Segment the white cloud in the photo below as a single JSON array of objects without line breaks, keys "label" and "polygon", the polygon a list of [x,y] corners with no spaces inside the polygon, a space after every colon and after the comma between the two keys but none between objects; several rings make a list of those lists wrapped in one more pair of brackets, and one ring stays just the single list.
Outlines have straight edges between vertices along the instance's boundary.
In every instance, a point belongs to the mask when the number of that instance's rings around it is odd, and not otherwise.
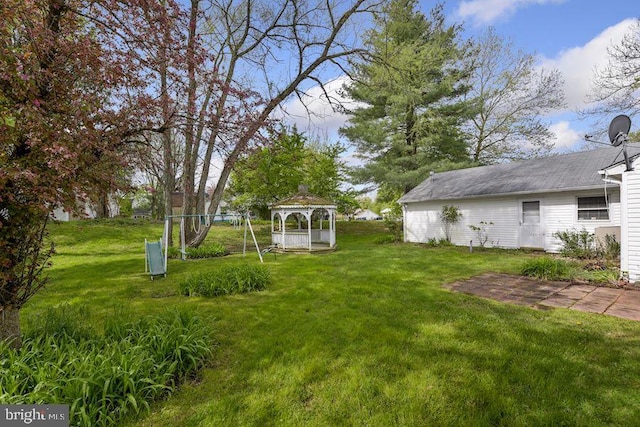
[{"label": "white cloud", "polygon": [[571,128],[569,122],[564,121],[563,121],[550,125],[549,130],[555,134],[555,138],[554,143],[555,147],[555,151],[560,151],[574,147],[579,143],[583,141],[584,135]]},{"label": "white cloud", "polygon": [[[319,85],[314,86],[306,90],[302,99],[295,98],[283,105],[282,108],[285,113],[282,118],[287,122],[291,124],[295,124],[300,131],[305,131],[325,137],[336,137],[338,129],[344,125],[348,119],[348,116],[335,110],[331,104],[340,104],[349,107],[353,107],[353,101],[346,98],[339,93],[345,83],[347,83],[351,80],[346,76],[341,76],[325,83],[324,86],[326,94]],[[331,103],[327,100],[327,95],[331,99]]]},{"label": "white cloud", "polygon": [[634,23],[635,19],[628,19],[606,29],[589,42],[583,46],[576,47],[560,52],[554,59],[544,58],[540,65],[545,68],[556,68],[563,74],[565,95],[570,110],[579,110],[586,107],[587,96],[590,92],[594,69],[604,67],[608,62],[607,48],[621,42],[624,35]]},{"label": "white cloud", "polygon": [[515,13],[519,9],[534,4],[561,3],[567,0],[470,0],[461,2],[457,10],[457,15],[464,19],[470,19],[477,25],[489,24],[499,20],[507,18]]}]

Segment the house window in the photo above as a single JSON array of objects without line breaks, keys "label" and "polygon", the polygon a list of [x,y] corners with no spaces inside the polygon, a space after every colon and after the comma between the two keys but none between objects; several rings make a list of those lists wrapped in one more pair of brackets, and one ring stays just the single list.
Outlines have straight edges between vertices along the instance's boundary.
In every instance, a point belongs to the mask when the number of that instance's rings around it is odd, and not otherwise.
[{"label": "house window", "polygon": [[609,220],[609,214],[605,196],[596,196],[594,197],[578,197],[578,220]]},{"label": "house window", "polygon": [[540,201],[528,201],[526,202],[522,202],[522,224],[540,224]]}]

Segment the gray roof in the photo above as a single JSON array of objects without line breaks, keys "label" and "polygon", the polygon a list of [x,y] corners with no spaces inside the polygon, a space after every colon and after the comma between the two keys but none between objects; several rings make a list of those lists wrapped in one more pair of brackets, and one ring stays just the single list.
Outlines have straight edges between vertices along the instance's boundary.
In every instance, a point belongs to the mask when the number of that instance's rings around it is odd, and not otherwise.
[{"label": "gray roof", "polygon": [[[602,179],[598,172],[617,162],[624,161],[621,147],[608,147],[600,149],[533,159],[505,164],[501,164],[457,170],[434,174],[399,199],[398,203],[408,203],[432,200],[446,200],[503,195],[529,194],[602,188]],[[630,144],[627,149],[630,156],[640,154],[640,144]]]},{"label": "gray roof", "polygon": [[306,187],[299,189],[298,193],[285,199],[279,201],[271,205],[270,204],[270,208],[279,208],[293,206],[301,207],[318,206],[335,207],[335,203],[334,203],[327,199],[308,193]]}]

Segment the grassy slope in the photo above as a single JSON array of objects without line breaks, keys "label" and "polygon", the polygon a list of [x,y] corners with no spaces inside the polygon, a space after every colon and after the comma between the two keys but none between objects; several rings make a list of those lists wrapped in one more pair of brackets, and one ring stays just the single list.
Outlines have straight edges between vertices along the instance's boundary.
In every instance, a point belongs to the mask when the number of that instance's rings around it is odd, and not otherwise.
[{"label": "grassy slope", "polygon": [[[220,343],[211,366],[199,382],[186,385],[170,399],[157,405],[149,416],[130,425],[186,426],[219,425],[483,425],[578,424],[634,425],[640,411],[640,323],[566,310],[538,311],[444,291],[441,284],[488,271],[516,272],[527,255],[517,252],[479,250],[470,255],[464,248],[430,249],[415,245],[375,245],[381,226],[369,223],[338,224],[338,252],[321,255],[267,255],[264,259],[275,281],[266,292],[210,299],[177,297],[175,284],[190,272],[213,269],[224,263],[243,261],[239,256],[199,261],[170,261],[168,278],[151,282],[144,274],[143,240],[161,236],[161,225],[115,226],[108,224],[73,223],[54,226],[53,235],[60,247],[51,271],[52,285],[30,301],[23,311],[26,328],[30,317],[47,307],[65,301],[87,305],[99,323],[102,313],[124,306],[132,317],[176,306],[188,306],[209,320]],[[230,238],[231,228],[216,229],[211,237]],[[256,253],[251,253],[245,262],[258,262]]]}]

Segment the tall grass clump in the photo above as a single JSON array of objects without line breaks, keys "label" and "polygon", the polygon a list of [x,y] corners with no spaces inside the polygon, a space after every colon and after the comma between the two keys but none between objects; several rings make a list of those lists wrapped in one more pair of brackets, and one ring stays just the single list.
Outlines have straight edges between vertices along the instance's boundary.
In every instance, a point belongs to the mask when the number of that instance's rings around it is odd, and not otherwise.
[{"label": "tall grass clump", "polygon": [[118,423],[126,416],[136,416],[149,410],[150,403],[173,392],[179,382],[196,373],[210,356],[212,344],[208,328],[195,316],[182,312],[168,312],[163,315],[133,322],[123,322],[118,319],[107,320],[103,336],[93,332],[92,337],[79,325],[80,333],[73,332],[71,322],[60,321],[59,313],[44,315],[45,319],[25,335],[22,349],[14,350],[0,342],[0,404],[70,404],[70,426],[109,426]]},{"label": "tall grass clump", "polygon": [[238,293],[245,293],[255,291],[264,290],[270,281],[270,274],[266,267],[259,265],[238,264],[226,266],[214,271],[199,273],[190,276],[179,284],[179,294],[187,296],[201,296],[210,297]]},{"label": "tall grass clump", "polygon": [[521,270],[521,274],[543,280],[565,280],[570,278],[572,272],[572,268],[567,261],[546,256],[529,260],[525,262]]},{"label": "tall grass clump", "polygon": [[[202,245],[196,248],[186,248],[186,257],[189,259],[200,259],[221,257],[226,255],[229,253],[225,247],[225,246],[219,243],[211,243],[209,244]],[[168,257],[172,259],[180,259],[182,255],[180,248],[174,247],[168,247]]]}]

